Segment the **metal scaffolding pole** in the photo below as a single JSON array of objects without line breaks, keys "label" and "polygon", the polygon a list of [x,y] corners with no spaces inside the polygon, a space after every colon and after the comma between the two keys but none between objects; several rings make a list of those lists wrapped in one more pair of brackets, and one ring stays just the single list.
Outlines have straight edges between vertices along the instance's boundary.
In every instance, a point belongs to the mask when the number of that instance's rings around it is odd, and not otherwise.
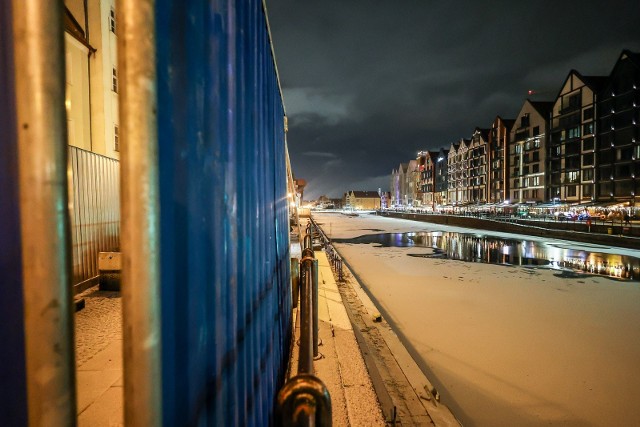
[{"label": "metal scaffolding pole", "polygon": [[71,269],[67,183],[67,156],[63,27],[63,1],[27,0],[13,0],[14,56],[16,95],[20,213],[24,307],[24,317],[29,425],[75,425],[76,419],[75,375],[72,302],[70,273]]},{"label": "metal scaffolding pole", "polygon": [[121,156],[121,197],[122,227],[121,242],[123,258],[122,279],[123,319],[123,351],[125,424],[132,426],[157,426],[162,424],[161,393],[161,321],[160,304],[158,154],[156,72],[154,2],[150,0],[120,0],[117,5],[118,21],[118,67],[121,78],[120,105],[120,123],[122,147]]}]

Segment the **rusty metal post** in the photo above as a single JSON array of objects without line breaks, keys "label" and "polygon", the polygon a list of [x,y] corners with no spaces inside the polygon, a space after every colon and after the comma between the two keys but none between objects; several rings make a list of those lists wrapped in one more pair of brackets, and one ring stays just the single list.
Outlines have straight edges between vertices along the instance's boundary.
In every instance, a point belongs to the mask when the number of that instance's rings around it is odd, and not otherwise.
[{"label": "rusty metal post", "polygon": [[118,63],[121,85],[120,101],[121,159],[122,250],[123,256],[122,280],[123,320],[124,414],[125,425],[138,426],[159,426],[162,422],[161,392],[162,388],[160,359],[161,353],[161,323],[160,302],[158,158],[156,72],[154,5],[153,0],[120,0],[117,5],[118,21]]},{"label": "rusty metal post", "polygon": [[319,321],[318,304],[319,292],[318,269],[318,260],[314,258],[312,266],[313,270],[312,275],[313,281],[312,285],[313,289],[313,355],[316,360],[319,356],[319,352],[318,348],[320,339],[319,336]]},{"label": "rusty metal post", "polygon": [[300,285],[300,264],[298,258],[291,258],[291,279],[292,301],[292,308],[297,308],[298,304],[299,293]]},{"label": "rusty metal post", "polygon": [[277,424],[285,427],[302,426],[332,426],[332,407],[330,394],[323,382],[315,376],[308,374],[299,374],[288,381],[279,393],[277,398],[279,418]]},{"label": "rusty metal post", "polygon": [[305,256],[302,260],[302,268],[304,271],[304,279],[302,283],[300,303],[301,304],[300,325],[300,354],[298,368],[298,373],[306,373],[313,374],[313,340],[314,336],[313,331],[313,321],[312,317],[313,311],[313,306],[312,295],[313,291],[312,286],[313,274],[312,270],[313,266],[313,258]]},{"label": "rusty metal post", "polygon": [[308,234],[305,234],[303,242],[303,248],[306,249],[313,249],[312,237],[310,233],[306,233]]},{"label": "rusty metal post", "polygon": [[67,143],[65,105],[65,62],[63,35],[63,1],[13,0],[14,47],[17,123],[19,185],[24,307],[24,318],[29,425],[76,425],[76,414],[74,342],[67,174]]}]

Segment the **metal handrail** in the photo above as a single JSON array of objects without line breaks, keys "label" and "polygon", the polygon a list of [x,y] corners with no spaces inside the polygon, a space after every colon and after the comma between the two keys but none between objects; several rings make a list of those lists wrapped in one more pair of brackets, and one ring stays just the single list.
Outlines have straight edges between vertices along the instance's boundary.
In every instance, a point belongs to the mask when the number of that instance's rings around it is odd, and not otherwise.
[{"label": "metal handrail", "polygon": [[319,233],[324,245],[325,252],[332,266],[334,271],[338,273],[338,281],[341,282],[344,280],[343,269],[343,261],[341,257],[332,245],[331,241],[321,228],[311,219],[312,224]]},{"label": "metal handrail", "polygon": [[332,420],[331,399],[328,390],[322,381],[314,375],[313,361],[318,355],[318,270],[313,248],[312,234],[313,228],[310,221],[306,228],[303,243],[302,258],[300,262],[300,325],[300,344],[297,375],[289,379],[278,394],[277,401],[279,425],[288,426],[332,426]]}]

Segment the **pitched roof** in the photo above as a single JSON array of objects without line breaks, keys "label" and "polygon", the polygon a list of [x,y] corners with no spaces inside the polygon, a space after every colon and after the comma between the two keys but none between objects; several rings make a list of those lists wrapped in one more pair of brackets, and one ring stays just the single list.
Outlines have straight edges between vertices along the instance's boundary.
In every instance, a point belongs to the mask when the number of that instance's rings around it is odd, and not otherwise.
[{"label": "pitched roof", "polygon": [[474,134],[479,131],[480,135],[484,141],[488,141],[489,131],[489,129],[482,128],[478,127],[476,127],[474,133]]},{"label": "pitched roof", "polygon": [[511,130],[511,129],[514,125],[516,121],[516,119],[502,119],[503,124],[504,124],[507,129],[507,130]]},{"label": "pitched roof", "polygon": [[607,76],[581,76],[582,80],[586,83],[585,84],[595,91],[598,91],[603,88],[608,78]]},{"label": "pitched roof", "polygon": [[[613,83],[614,77],[618,68],[622,62],[628,60],[634,65],[638,68],[640,68],[640,53],[636,53],[625,49],[621,53],[613,67],[607,82],[609,86]],[[606,89],[606,86],[603,86],[602,89]]]},{"label": "pitched roof", "polygon": [[557,100],[562,92],[563,89],[566,83],[571,77],[572,75],[576,75],[584,84],[595,92],[599,91],[603,87],[606,82],[608,78],[607,76],[583,76],[581,73],[574,69],[570,70],[562,84],[555,98]]},{"label": "pitched roof", "polygon": [[355,191],[353,190],[347,193],[352,194],[353,194],[354,197],[359,198],[378,198],[380,197],[377,191]]},{"label": "pitched roof", "polygon": [[552,110],[554,105],[554,101],[532,101],[528,100],[529,102],[532,106],[542,117],[546,119],[549,117],[549,114]]}]

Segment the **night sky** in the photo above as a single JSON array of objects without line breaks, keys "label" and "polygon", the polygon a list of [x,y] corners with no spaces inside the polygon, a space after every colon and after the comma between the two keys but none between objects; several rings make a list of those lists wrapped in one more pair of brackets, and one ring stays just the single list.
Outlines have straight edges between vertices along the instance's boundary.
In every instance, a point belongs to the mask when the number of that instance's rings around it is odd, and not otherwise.
[{"label": "night sky", "polygon": [[575,69],[584,75],[608,75],[622,50],[640,51],[640,0],[578,1],[496,1],[340,0],[269,0],[267,4],[271,29],[289,123],[288,144],[295,178],[306,178],[305,201],[321,196],[340,197],[346,190],[388,190],[391,170],[411,159],[421,150],[436,150],[462,138],[469,138],[476,126],[488,128],[496,115],[514,119],[528,95],[527,90],[536,90],[533,100],[553,100],[570,70]]}]

